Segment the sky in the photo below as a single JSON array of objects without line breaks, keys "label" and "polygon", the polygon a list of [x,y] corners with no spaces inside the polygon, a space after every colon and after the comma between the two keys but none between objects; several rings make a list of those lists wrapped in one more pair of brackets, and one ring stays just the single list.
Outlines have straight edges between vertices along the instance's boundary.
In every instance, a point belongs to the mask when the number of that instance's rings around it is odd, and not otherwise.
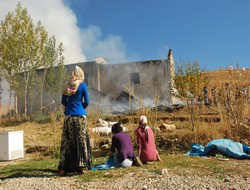
[{"label": "sky", "polygon": [[[168,54],[168,50],[172,48],[175,64],[181,63],[198,61],[201,67],[210,70],[216,70],[230,66],[236,67],[237,63],[241,67],[250,68],[250,0],[119,0],[28,0],[20,0],[22,7],[27,9],[35,24],[40,20],[48,32],[50,36],[54,35],[58,43],[62,42],[65,49],[65,64],[75,63],[94,60],[99,57],[104,57],[109,64],[118,63],[162,59],[166,59]],[[7,13],[15,10],[18,0],[0,0],[0,20],[4,20]]]}]

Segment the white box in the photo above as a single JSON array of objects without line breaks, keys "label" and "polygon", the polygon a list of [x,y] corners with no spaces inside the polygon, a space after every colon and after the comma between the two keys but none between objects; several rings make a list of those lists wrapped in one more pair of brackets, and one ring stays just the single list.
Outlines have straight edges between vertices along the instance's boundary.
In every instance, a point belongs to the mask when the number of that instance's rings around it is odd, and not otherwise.
[{"label": "white box", "polygon": [[23,135],[23,131],[14,131],[10,132],[1,132],[0,135],[0,160],[12,160],[25,157],[24,156],[24,148]]}]

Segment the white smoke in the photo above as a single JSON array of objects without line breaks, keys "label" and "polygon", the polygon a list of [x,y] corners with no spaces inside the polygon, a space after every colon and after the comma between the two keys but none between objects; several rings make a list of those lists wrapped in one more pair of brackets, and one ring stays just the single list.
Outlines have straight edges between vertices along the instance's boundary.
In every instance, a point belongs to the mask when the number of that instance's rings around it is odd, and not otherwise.
[{"label": "white smoke", "polygon": [[[33,20],[34,24],[35,24],[40,20],[42,24],[48,32],[50,36],[54,35],[56,37],[57,43],[62,43],[65,49],[64,53],[65,59],[65,64],[75,63],[82,62],[86,61],[86,57],[82,52],[82,46],[80,29],[76,26],[77,19],[73,11],[63,3],[63,0],[52,0],[54,1],[48,0],[20,0],[22,8],[27,8],[28,13]],[[0,3],[0,20],[4,20],[8,12],[14,12],[18,3],[18,0],[13,0],[9,1],[5,0],[1,0]]]},{"label": "white smoke", "polygon": [[65,64],[68,64],[80,62],[84,62],[88,60],[92,60],[98,57],[103,57],[107,59],[109,63],[117,63],[126,62],[138,56],[134,55],[127,56],[126,45],[121,36],[113,34],[109,34],[106,36],[104,36],[100,27],[98,26],[89,25],[88,28],[79,28],[77,25],[77,18],[74,12],[68,6],[66,1],[60,0],[14,0],[9,1],[5,0],[1,0],[0,3],[0,20],[3,21],[8,12],[14,12],[19,1],[20,1],[22,8],[27,8],[28,13],[33,20],[34,24],[35,24],[40,20],[42,24],[48,32],[50,36],[54,35],[56,37],[57,43],[63,43],[65,50],[64,54],[65,58]]},{"label": "white smoke", "polygon": [[83,29],[81,30],[83,45],[83,49],[86,54],[88,59],[94,59],[97,57],[103,57],[107,59],[109,64],[110,63],[118,63],[127,62],[128,60],[126,57],[126,46],[124,42],[123,41],[122,37],[115,35],[103,36],[103,34],[101,28],[97,26],[90,25],[87,29]]},{"label": "white smoke", "polygon": [[[64,50],[65,64],[69,64],[73,63],[84,62],[88,60],[92,60],[98,57],[104,57],[108,63],[119,63],[128,61],[127,57],[130,57],[130,60],[136,58],[136,55],[127,55],[126,49],[126,45],[121,37],[113,34],[109,34],[108,36],[104,36],[100,27],[91,25],[87,28],[79,28],[77,25],[77,18],[74,12],[69,7],[64,0],[0,0],[0,20],[4,22],[6,15],[10,12],[15,12],[18,2],[22,3],[21,4],[22,8],[27,8],[28,13],[33,20],[33,23],[36,25],[39,20],[42,24],[44,26],[50,37],[54,35],[58,44],[63,42]],[[4,85],[2,97],[6,97],[0,103],[5,106],[9,104],[8,93],[8,84],[4,83]]]}]

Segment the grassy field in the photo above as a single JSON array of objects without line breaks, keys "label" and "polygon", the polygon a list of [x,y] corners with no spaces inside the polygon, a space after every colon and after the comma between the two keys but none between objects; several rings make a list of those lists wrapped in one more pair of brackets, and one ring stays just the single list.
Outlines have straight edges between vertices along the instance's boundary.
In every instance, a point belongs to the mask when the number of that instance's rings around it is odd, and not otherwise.
[{"label": "grassy field", "polygon": [[[190,157],[178,154],[174,155],[161,154],[163,162],[156,162],[152,164],[145,165],[137,167],[138,166],[133,166],[129,168],[119,168],[107,170],[90,171],[86,171],[84,175],[76,176],[85,181],[89,181],[98,179],[103,178],[109,178],[126,176],[130,173],[139,173],[144,170],[153,173],[160,174],[162,169],[167,169],[172,172],[181,175],[188,175],[191,173],[198,174],[202,176],[212,175],[219,178],[223,178],[227,175],[233,176],[236,175],[240,175],[246,177],[250,177],[249,169],[250,165],[249,161],[245,160],[239,160],[231,159],[227,161],[221,161],[214,157],[212,158]],[[48,176],[53,176],[57,177],[57,168],[58,160],[45,157],[42,159],[34,158],[30,158],[30,154],[27,159],[22,159],[14,161],[10,161],[7,165],[7,163],[0,162],[0,179],[3,179],[11,177],[23,177]],[[93,159],[94,164],[99,164],[104,163],[107,157],[100,157]]]}]

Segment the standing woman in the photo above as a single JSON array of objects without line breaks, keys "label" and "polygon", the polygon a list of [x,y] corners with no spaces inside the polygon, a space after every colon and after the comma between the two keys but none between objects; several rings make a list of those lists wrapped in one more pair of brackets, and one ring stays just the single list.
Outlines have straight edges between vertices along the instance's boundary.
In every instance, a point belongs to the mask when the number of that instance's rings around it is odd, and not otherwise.
[{"label": "standing woman", "polygon": [[139,119],[139,125],[136,131],[137,136],[138,148],[138,157],[140,158],[141,162],[145,164],[146,163],[156,161],[162,161],[160,157],[156,148],[155,140],[153,131],[152,130],[148,125],[148,122],[146,116],[142,115]]},{"label": "standing woman", "polygon": [[[59,165],[58,167],[60,175],[66,175],[67,172],[72,173],[79,174],[83,173],[82,169],[83,165],[86,169],[91,169],[92,160],[91,159],[91,151],[89,139],[87,123],[86,118],[86,109],[89,104],[88,90],[87,86],[84,82],[84,74],[83,70],[79,67],[75,65],[75,69],[73,70],[71,75],[75,77],[76,79],[81,81],[74,93],[63,93],[62,98],[62,103],[65,108],[65,116],[61,142],[60,153]],[[68,85],[64,91],[67,91]]]}]

